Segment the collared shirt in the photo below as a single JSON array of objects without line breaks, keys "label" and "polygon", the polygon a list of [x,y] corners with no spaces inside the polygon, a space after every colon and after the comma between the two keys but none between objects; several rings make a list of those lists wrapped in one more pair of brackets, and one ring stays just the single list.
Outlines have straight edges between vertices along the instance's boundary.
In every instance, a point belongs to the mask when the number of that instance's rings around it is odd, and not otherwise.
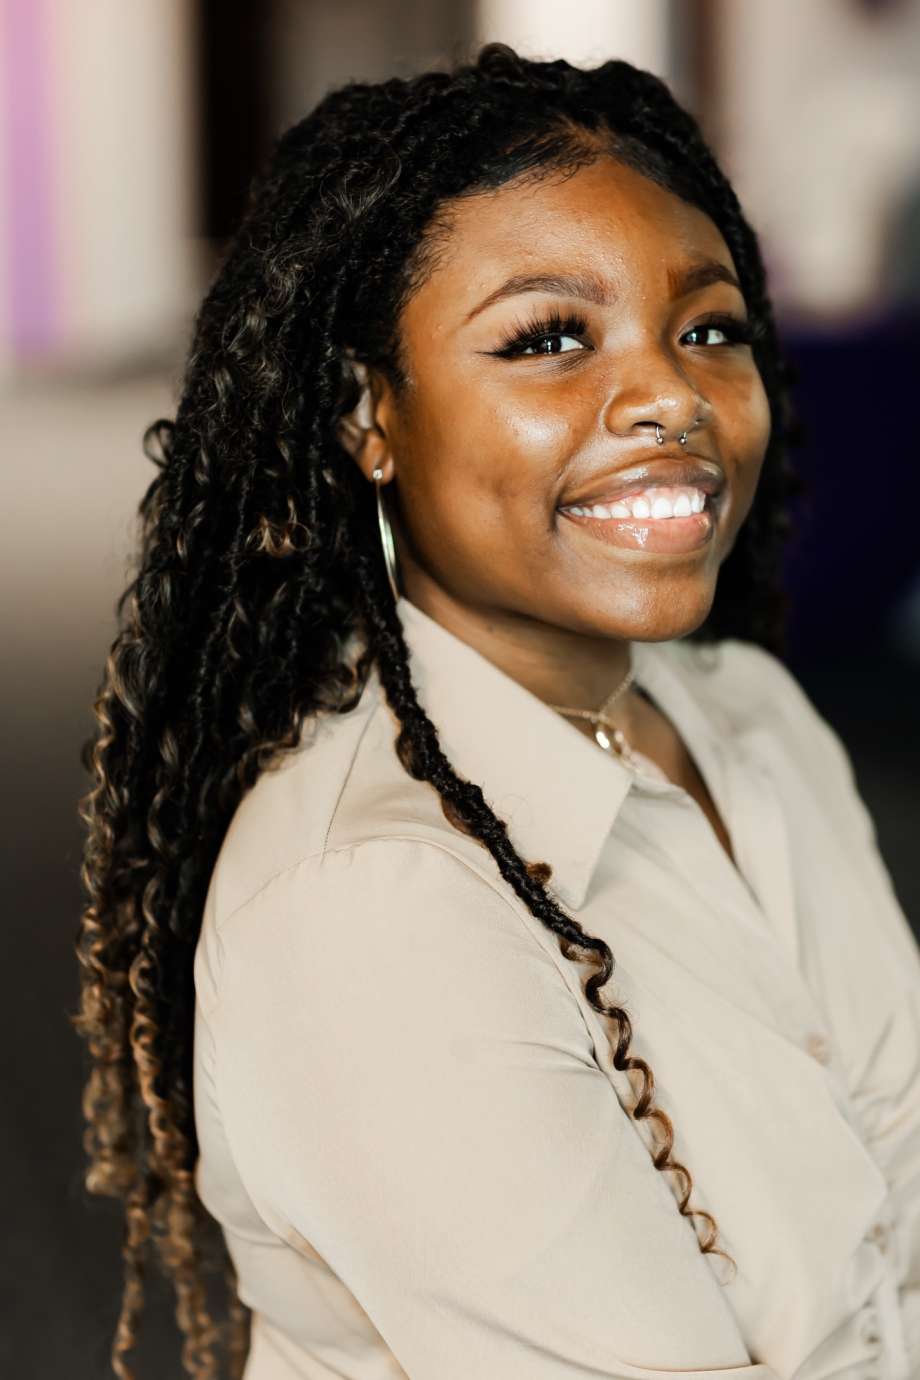
[{"label": "collared shirt", "polygon": [[479,786],[523,861],[550,864],[549,894],[561,912],[611,948],[615,966],[601,997],[629,1013],[633,1054],[650,1064],[657,1104],[673,1122],[673,1155],[693,1176],[689,1208],[711,1212],[737,1271],[698,1245],[707,1223],[680,1214],[681,1178],[652,1164],[657,1132],[631,1116],[640,1082],[614,1065],[614,1023],[587,1000],[583,985],[597,967],[563,955],[556,935],[519,897],[490,851],[448,822],[435,787],[408,775],[394,750],[399,724],[374,670],[355,709],[310,719],[297,749],[260,777],[235,814],[212,876],[196,955],[195,1096],[198,1192],[224,1231],[254,1323],[245,1380],[664,1380],[915,1380],[920,1374],[920,950],[895,896],[842,744],[777,657],[746,641],[633,643],[637,680],[676,727],[702,774],[732,839],[734,865],[693,796],[676,785],[634,773],[465,642],[402,597],[397,604],[419,697],[457,774]]}]

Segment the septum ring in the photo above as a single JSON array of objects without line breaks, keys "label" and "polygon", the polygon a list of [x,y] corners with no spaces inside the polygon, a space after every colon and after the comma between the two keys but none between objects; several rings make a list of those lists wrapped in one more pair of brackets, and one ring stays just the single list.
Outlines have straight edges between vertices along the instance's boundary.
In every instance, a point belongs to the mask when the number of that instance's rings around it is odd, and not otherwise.
[{"label": "septum ring", "polygon": [[[664,440],[660,424],[656,423],[656,440],[659,445],[663,444]],[[685,445],[687,440],[688,433],[684,430],[678,439],[680,445]]]}]

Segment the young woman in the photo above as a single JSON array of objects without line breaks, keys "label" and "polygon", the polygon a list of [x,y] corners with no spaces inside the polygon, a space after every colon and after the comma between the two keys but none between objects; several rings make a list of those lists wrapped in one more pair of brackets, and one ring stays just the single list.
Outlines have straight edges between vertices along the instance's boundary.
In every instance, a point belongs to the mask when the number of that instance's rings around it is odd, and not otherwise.
[{"label": "young woman", "polygon": [[[792,481],[784,458],[792,420],[757,240],[694,122],[657,78],[616,60],[588,72],[490,44],[457,70],[335,90],[283,137],[199,314],[177,417],[150,427],[148,448],[160,469],[142,504],[143,549],[98,701],[81,936],[82,1007],[75,1020],[93,1055],[86,1103],[90,1191],[124,1197],[126,1288],[112,1354],[116,1374],[129,1377],[149,1244],[174,1282],[186,1373],[263,1380],[580,1380],[901,1378],[920,1375],[920,953],[891,887],[843,747],[783,666],[778,566]],[[230,1324],[208,1285],[222,1267],[230,1283]]]}]

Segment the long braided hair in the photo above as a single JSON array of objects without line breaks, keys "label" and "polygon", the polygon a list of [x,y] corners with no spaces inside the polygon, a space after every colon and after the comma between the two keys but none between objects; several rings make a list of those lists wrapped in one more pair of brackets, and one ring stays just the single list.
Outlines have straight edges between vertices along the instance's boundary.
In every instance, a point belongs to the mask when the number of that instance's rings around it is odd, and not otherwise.
[{"label": "long braided hair", "polygon": [[[192,1099],[193,958],[210,873],[234,809],[262,771],[299,744],[305,719],[355,707],[373,665],[400,725],[395,747],[405,771],[437,790],[447,818],[487,848],[510,887],[557,939],[563,954],[597,966],[583,988],[592,1006],[612,1024],[616,1068],[635,1071],[641,1088],[631,1116],[657,1122],[663,1136],[653,1163],[678,1175],[680,1213],[709,1222],[700,1250],[724,1255],[713,1216],[688,1208],[692,1177],[672,1156],[672,1122],[654,1103],[653,1070],[630,1052],[628,1012],[601,996],[615,965],[611,950],[561,909],[546,889],[550,866],[520,857],[478,786],[457,776],[415,694],[403,632],[390,593],[374,522],[373,492],[337,438],[338,422],[359,400],[350,358],[383,369],[398,393],[407,380],[398,331],[401,309],[437,259],[441,210],[453,197],[593,161],[601,147],[709,214],[730,248],[754,328],[754,352],[771,407],[772,431],[753,508],[721,570],[717,596],[696,641],[737,635],[781,652],[784,599],[778,578],[788,495],[798,490],[784,455],[795,428],[757,240],[696,125],[659,79],[620,60],[589,70],[524,59],[505,44],[492,43],[452,70],[335,89],[281,138],[249,197],[243,221],[198,312],[176,417],[149,425],[143,448],[158,470],[141,502],[137,572],[117,603],[119,625],[95,704],[97,727],[82,753],[93,784],[80,804],[87,831],[82,876],[86,900],[77,939],[82,1001],[72,1020],[92,1060],[84,1095],[87,1190],[124,1200],[124,1291],[110,1356],[116,1375],[130,1378],[150,1247],[173,1286],[185,1373],[197,1377],[240,1376],[247,1354],[249,1321],[220,1232],[196,1196],[193,1174],[197,1152]],[[220,1324],[207,1293],[226,1284],[228,1319]]]}]

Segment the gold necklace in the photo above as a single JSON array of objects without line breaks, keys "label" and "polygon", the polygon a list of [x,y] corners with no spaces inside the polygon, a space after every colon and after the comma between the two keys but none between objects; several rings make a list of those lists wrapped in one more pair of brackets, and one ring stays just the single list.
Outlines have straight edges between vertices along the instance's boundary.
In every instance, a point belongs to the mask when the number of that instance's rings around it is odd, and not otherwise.
[{"label": "gold necklace", "polygon": [[631,664],[626,676],[605,700],[598,710],[594,711],[566,707],[553,704],[549,707],[564,715],[589,720],[593,727],[595,739],[602,749],[609,753],[615,753],[630,765],[639,766],[635,755],[624,734],[609,717],[609,712],[613,705],[626,691],[633,682],[635,675],[635,667]]}]

